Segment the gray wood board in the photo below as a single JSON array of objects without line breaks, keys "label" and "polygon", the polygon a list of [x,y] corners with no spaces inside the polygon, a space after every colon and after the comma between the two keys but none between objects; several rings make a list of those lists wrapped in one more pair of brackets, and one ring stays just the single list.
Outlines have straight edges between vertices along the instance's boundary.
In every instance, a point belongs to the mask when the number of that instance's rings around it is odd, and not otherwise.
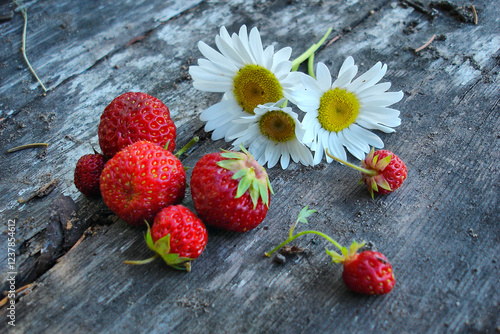
[{"label": "gray wood board", "polygon": [[[15,333],[62,332],[172,332],[195,333],[203,329],[211,333],[238,332],[295,333],[332,332],[470,332],[493,333],[500,327],[499,260],[500,246],[498,198],[499,118],[499,9],[491,1],[473,1],[479,15],[478,25],[461,21],[442,8],[433,21],[413,7],[394,1],[289,1],[217,2],[213,1],[85,2],[30,1],[27,52],[39,75],[51,89],[45,96],[27,69],[19,51],[23,20],[18,13],[0,24],[3,47],[0,53],[0,152],[0,212],[4,228],[0,243],[7,245],[7,219],[17,219],[18,264],[26,268],[41,249],[49,218],[49,203],[61,194],[69,196],[78,204],[80,219],[98,226],[79,244],[37,280],[32,292],[16,301],[16,328],[7,325],[4,307],[0,327]],[[392,194],[371,199],[365,188],[357,184],[359,173],[335,163],[306,168],[295,164],[284,171],[277,168],[268,169],[276,193],[265,221],[257,229],[241,235],[209,228],[209,243],[189,274],[172,270],[159,261],[140,267],[122,265],[125,259],[147,258],[150,254],[143,241],[143,230],[132,227],[107,212],[101,200],[84,198],[73,185],[73,167],[80,156],[98,147],[97,128],[102,110],[115,97],[126,91],[143,91],[162,99],[170,108],[178,129],[178,148],[197,133],[202,139],[181,161],[191,168],[202,155],[231,145],[210,140],[198,118],[200,111],[221,99],[219,95],[194,90],[186,69],[201,56],[195,44],[201,39],[211,46],[221,24],[233,33],[243,24],[259,27],[264,45],[273,44],[276,49],[291,45],[295,58],[330,27],[334,27],[329,39],[341,37],[319,51],[315,60],[325,62],[335,75],[346,56],[352,55],[363,73],[378,61],[389,64],[385,80],[392,81],[392,90],[403,90],[406,96],[395,107],[401,111],[402,123],[394,134],[380,134],[387,148],[397,153],[408,165],[409,175],[403,187]],[[364,239],[388,256],[394,268],[397,282],[393,291],[384,297],[362,297],[349,292],[342,283],[340,266],[329,264],[321,238],[305,237],[295,242],[308,250],[278,265],[262,254],[285,239],[290,224],[305,204],[317,210],[308,227],[323,231],[344,244]],[[61,180],[53,192],[20,205],[17,201],[55,178]],[[49,148],[5,153],[8,148],[33,142],[49,142]],[[7,276],[7,252],[1,252],[0,259],[2,284]],[[413,52],[435,34],[437,38],[421,52]]]}]

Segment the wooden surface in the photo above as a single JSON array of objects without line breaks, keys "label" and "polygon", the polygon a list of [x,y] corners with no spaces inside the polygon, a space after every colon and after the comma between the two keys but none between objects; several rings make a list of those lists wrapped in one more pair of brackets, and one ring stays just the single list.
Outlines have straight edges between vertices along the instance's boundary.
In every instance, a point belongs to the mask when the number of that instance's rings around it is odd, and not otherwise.
[{"label": "wooden surface", "polygon": [[[2,223],[0,263],[2,290],[8,290],[7,221],[16,220],[16,268],[17,288],[34,281],[31,290],[19,294],[15,305],[16,327],[9,327],[6,307],[1,308],[0,332],[20,333],[117,332],[184,333],[344,333],[348,332],[421,333],[498,333],[500,326],[499,142],[500,134],[499,108],[500,10],[495,1],[457,1],[469,16],[471,3],[478,11],[478,24],[443,7],[432,8],[427,0],[421,7],[410,1],[381,0],[319,1],[56,1],[28,1],[27,56],[49,90],[45,95],[27,68],[20,51],[24,17],[6,0],[0,6],[0,155],[0,212]],[[143,241],[143,230],[131,227],[109,212],[100,199],[88,200],[73,185],[73,169],[78,158],[98,147],[97,128],[101,112],[113,98],[127,91],[142,91],[158,97],[169,106],[178,129],[177,147],[183,146],[195,133],[202,139],[181,161],[191,168],[202,155],[231,146],[223,141],[213,142],[205,132],[198,113],[219,100],[221,95],[194,90],[186,68],[202,56],[195,45],[200,39],[212,46],[221,24],[234,33],[243,24],[259,27],[264,45],[291,46],[295,58],[332,27],[333,31],[327,41],[338,38],[315,55],[336,73],[344,59],[351,54],[363,73],[378,61],[389,64],[385,80],[392,82],[392,91],[403,90],[406,96],[394,107],[401,111],[402,123],[394,134],[380,134],[387,148],[395,152],[406,162],[410,173],[403,187],[390,195],[371,199],[365,188],[357,184],[358,173],[335,163],[306,168],[296,164],[283,171],[277,167],[268,170],[276,194],[264,223],[244,235],[209,229],[209,244],[189,274],[172,270],[159,261],[139,267],[123,265],[123,260],[149,257],[150,253]],[[309,227],[327,233],[343,244],[363,239],[391,259],[397,282],[391,294],[379,297],[358,296],[348,291],[341,281],[341,267],[329,264],[322,240],[307,236],[295,242],[308,251],[291,257],[280,265],[262,255],[286,238],[289,225],[306,204],[319,211],[309,219]],[[57,263],[45,259],[56,225],[68,219],[53,213],[55,199],[70,204],[74,200],[79,222],[56,248]],[[26,198],[51,181],[60,180],[52,192],[20,204],[18,198]],[[50,143],[48,147],[5,153],[9,148],[36,142]],[[435,34],[436,38],[424,50],[414,52]],[[67,252],[86,229],[86,236],[72,251]]]}]

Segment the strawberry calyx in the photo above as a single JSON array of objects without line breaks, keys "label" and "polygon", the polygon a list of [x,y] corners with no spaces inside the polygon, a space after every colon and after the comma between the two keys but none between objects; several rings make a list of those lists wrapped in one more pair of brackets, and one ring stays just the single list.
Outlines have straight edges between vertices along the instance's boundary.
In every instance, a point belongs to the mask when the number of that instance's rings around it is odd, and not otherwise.
[{"label": "strawberry calyx", "polygon": [[[360,183],[366,182],[368,186],[368,189],[372,197],[374,196],[374,192],[378,192],[380,187],[388,191],[391,191],[391,187],[382,172],[390,163],[392,158],[392,154],[385,157],[379,160],[379,155],[374,155],[374,148],[372,148],[370,152],[362,162],[362,166],[367,169],[373,172],[369,174],[363,172],[361,180],[360,178]],[[375,172],[375,174],[372,173]]]},{"label": "strawberry calyx", "polygon": [[153,257],[144,260],[130,261],[124,261],[125,264],[129,264],[138,265],[146,264],[151,262],[157,258],[160,257],[170,266],[176,269],[181,270],[185,270],[190,272],[191,268],[191,264],[192,258],[180,257],[179,254],[170,252],[170,241],[171,235],[170,233],[154,242],[153,241],[149,224],[146,222],[148,229],[145,238],[146,243],[149,249],[156,253]]},{"label": "strawberry calyx", "polygon": [[365,241],[364,241],[360,243],[353,241],[349,248],[348,250],[348,248],[344,246],[340,247],[341,254],[337,253],[337,252],[326,249],[326,253],[330,256],[332,257],[332,262],[337,263],[341,263],[348,262],[354,259],[358,255],[357,251],[365,245]]},{"label": "strawberry calyx", "polygon": [[269,191],[274,194],[267,172],[244,147],[240,145],[241,152],[229,151],[223,150],[224,152],[220,154],[225,159],[217,162],[218,166],[233,172],[232,179],[239,180],[237,191],[235,198],[238,198],[242,196],[248,191],[253,204],[254,209],[256,208],[259,198],[262,200],[263,204],[269,207]]}]

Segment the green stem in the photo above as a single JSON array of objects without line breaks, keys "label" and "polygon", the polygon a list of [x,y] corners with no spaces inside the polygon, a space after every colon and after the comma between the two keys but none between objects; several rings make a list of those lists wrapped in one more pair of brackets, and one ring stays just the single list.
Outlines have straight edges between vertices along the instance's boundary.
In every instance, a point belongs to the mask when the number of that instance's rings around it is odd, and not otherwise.
[{"label": "green stem", "polygon": [[314,73],[314,67],[313,69],[314,61],[314,52],[308,59],[308,71],[309,75],[315,79],[316,79]]},{"label": "green stem", "polygon": [[152,257],[144,260],[128,261],[124,261],[124,264],[137,265],[141,265],[149,263],[153,261],[160,256],[158,255],[160,254],[156,254]]},{"label": "green stem", "polygon": [[190,148],[197,142],[199,141],[199,137],[195,136],[183,147],[174,155],[177,157],[178,157],[184,153]]},{"label": "green stem", "polygon": [[318,43],[314,44],[307,50],[293,61],[292,64],[292,71],[296,71],[302,62],[303,62],[307,59],[313,54],[314,54],[317,49],[322,45],[331,32],[333,28],[329,28],[328,30],[322,38]]},{"label": "green stem", "polygon": [[338,158],[334,156],[329,153],[328,149],[326,149],[326,153],[328,156],[336,161],[348,166],[363,173],[368,175],[373,176],[377,174],[376,172],[372,170],[368,170],[364,168],[357,166]]},{"label": "green stem", "polygon": [[324,233],[312,230],[307,230],[309,231],[304,231],[297,233],[297,234],[290,237],[283,242],[281,244],[274,248],[270,251],[265,253],[265,256],[269,257],[275,252],[284,246],[288,243],[294,240],[303,235],[308,234],[314,234],[320,236],[324,238],[333,244],[338,248],[341,250],[342,246],[337,242],[330,237],[325,234]]}]

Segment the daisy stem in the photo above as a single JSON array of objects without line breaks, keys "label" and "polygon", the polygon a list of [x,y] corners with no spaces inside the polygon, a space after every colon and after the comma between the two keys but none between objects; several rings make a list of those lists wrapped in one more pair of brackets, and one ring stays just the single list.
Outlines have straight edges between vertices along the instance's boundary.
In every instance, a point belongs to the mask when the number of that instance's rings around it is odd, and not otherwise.
[{"label": "daisy stem", "polygon": [[197,142],[199,141],[199,137],[195,136],[183,147],[174,155],[177,157],[178,157],[184,153],[190,148]]},{"label": "daisy stem", "polygon": [[316,51],[324,42],[331,32],[333,28],[329,28],[328,30],[318,43],[314,44],[307,50],[292,62],[292,71],[296,71],[302,62],[303,62],[316,52]]},{"label": "daisy stem", "polygon": [[313,67],[314,63],[314,52],[308,59],[308,74],[315,79],[316,79],[315,74],[314,76],[314,71]]},{"label": "daisy stem", "polygon": [[330,237],[324,233],[313,230],[306,230],[308,231],[304,231],[297,233],[297,234],[290,237],[270,251],[265,253],[265,256],[269,257],[278,250],[280,249],[288,243],[294,240],[303,235],[308,234],[314,234],[324,238],[328,241],[335,245],[335,246],[341,250],[342,250],[342,246]]},{"label": "daisy stem", "polygon": [[364,168],[360,167],[345,161],[334,156],[329,153],[328,149],[326,149],[326,153],[328,156],[336,161],[348,166],[363,173],[371,176],[376,175],[376,172],[371,170],[368,170]]}]

